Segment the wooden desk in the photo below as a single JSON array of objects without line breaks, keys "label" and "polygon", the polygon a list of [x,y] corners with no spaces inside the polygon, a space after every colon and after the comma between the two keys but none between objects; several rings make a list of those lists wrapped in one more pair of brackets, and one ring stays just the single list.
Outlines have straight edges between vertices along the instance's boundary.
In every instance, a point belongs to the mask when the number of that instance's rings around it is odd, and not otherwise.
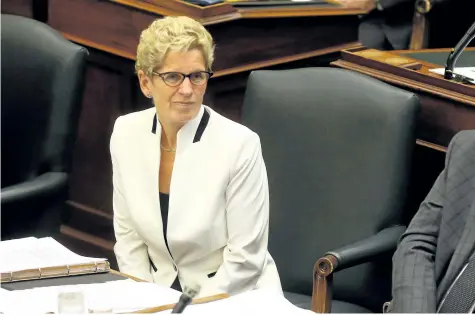
[{"label": "wooden desk", "polygon": [[[115,259],[112,249],[114,239],[112,225],[112,179],[109,149],[109,141],[114,121],[119,115],[151,107],[151,103],[140,92],[134,72],[135,53],[140,33],[145,28],[157,17],[168,15],[189,15],[201,21],[209,30],[217,44],[214,69],[215,74],[210,81],[204,102],[231,119],[239,121],[246,83],[249,73],[256,69],[280,69],[327,65],[338,57],[340,50],[358,46],[357,37],[358,15],[366,12],[343,8],[333,3],[307,8],[235,8],[229,3],[205,9],[178,1],[164,0],[41,0],[47,7],[47,23],[73,41],[87,47],[90,52],[83,105],[74,157],[71,178],[68,224],[61,227],[63,236],[70,238],[67,242],[76,252],[86,255],[107,257],[114,266]],[[1,11],[32,16],[32,0],[3,0]],[[91,245],[95,247],[96,251],[89,250]]]},{"label": "wooden desk", "polygon": [[[469,129],[475,129],[475,85],[467,85],[446,80],[441,76],[430,72],[429,69],[444,67],[450,49],[421,50],[417,51],[400,51],[384,52],[372,49],[359,48],[343,51],[340,59],[331,63],[334,66],[356,71],[376,78],[380,80],[417,94],[421,101],[421,112],[418,119],[417,142],[413,166],[409,206],[415,211],[431,187],[439,173],[443,169],[446,149],[453,136],[459,131]],[[460,57],[456,66],[475,66],[475,48],[468,48]]]}]

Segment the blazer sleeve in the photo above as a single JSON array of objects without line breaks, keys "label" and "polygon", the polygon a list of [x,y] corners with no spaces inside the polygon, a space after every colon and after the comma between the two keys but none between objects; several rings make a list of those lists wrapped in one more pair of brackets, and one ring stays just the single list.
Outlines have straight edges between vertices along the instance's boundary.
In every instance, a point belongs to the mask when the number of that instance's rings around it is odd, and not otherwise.
[{"label": "blazer sleeve", "polygon": [[393,286],[392,291],[393,299],[389,307],[389,312],[400,313],[436,313],[436,295],[435,264],[435,257],[444,202],[448,169],[452,150],[456,138],[455,136],[450,145],[446,157],[445,168],[438,177],[428,195],[421,205],[406,231],[401,238],[400,243],[393,257]]},{"label": "blazer sleeve", "polygon": [[148,248],[140,236],[136,231],[133,226],[125,197],[122,183],[124,179],[121,177],[119,165],[120,158],[120,116],[116,121],[111,138],[110,145],[113,175],[113,223],[116,242],[114,246],[114,250],[120,271],[147,281],[154,281],[150,271],[150,263],[148,253]]},{"label": "blazer sleeve", "polygon": [[202,295],[207,295],[224,292],[230,294],[235,294],[254,289],[259,278],[266,264],[268,251],[269,197],[267,174],[262,155],[260,141],[258,135],[252,132],[252,136],[246,140],[237,157],[235,167],[230,176],[230,181],[226,190],[226,205],[228,240],[223,253],[223,262],[215,275],[202,290]]}]

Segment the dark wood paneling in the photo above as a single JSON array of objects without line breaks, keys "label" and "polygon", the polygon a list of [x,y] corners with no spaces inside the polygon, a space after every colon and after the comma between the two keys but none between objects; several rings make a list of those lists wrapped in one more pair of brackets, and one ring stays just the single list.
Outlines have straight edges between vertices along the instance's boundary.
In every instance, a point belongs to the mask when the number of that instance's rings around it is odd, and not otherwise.
[{"label": "dark wood paneling", "polygon": [[422,108],[419,120],[419,131],[418,138],[437,144],[447,146],[454,135],[461,130],[475,129],[475,106],[461,103],[441,97],[415,91],[421,100]]},{"label": "dark wood paneling", "polygon": [[42,22],[47,22],[48,16],[48,0],[5,0],[1,3],[2,5],[1,12],[6,14],[10,14],[23,16],[32,18]]},{"label": "dark wood paneling", "polygon": [[142,11],[134,9],[109,1],[87,0],[49,0],[49,19],[48,24],[54,28],[68,34],[74,35],[92,42],[102,44],[116,51],[125,52],[132,58],[135,54],[135,50],[137,46],[140,33],[144,29],[158,16]]},{"label": "dark wood paneling", "polygon": [[121,98],[121,90],[130,88],[128,84],[124,84],[123,75],[115,70],[95,65],[91,63],[88,68],[86,78],[85,92],[78,133],[74,151],[70,190],[70,199],[106,212],[111,212],[111,187],[112,183],[109,147],[109,141],[115,119],[123,113],[122,107],[125,100]]},{"label": "dark wood paneling", "polygon": [[82,256],[102,258],[107,258],[111,265],[112,269],[118,270],[117,260],[116,259],[113,250],[113,246],[112,242],[105,242],[101,240],[94,236],[80,232],[67,226],[62,226],[61,230],[61,234],[54,238],[59,242],[74,252]]},{"label": "dark wood paneling", "polygon": [[[207,26],[216,43],[216,60],[213,71],[218,71],[257,62],[263,62],[273,59],[330,47],[357,41],[358,16],[331,16],[288,18],[258,19],[242,19],[213,24]],[[71,36],[89,46],[99,45],[113,54],[133,59],[135,55],[139,37],[142,30],[148,26],[158,16],[139,10],[134,10],[128,7],[108,1],[86,0],[50,0],[50,13],[49,24],[64,33]],[[74,12],[83,12],[79,16]]]},{"label": "dark wood paneling", "polygon": [[[228,22],[228,27],[224,28],[217,24],[208,27],[217,44],[216,55],[215,71],[236,67],[255,62],[260,62],[311,51],[335,46],[356,41],[357,37],[356,30],[356,16],[343,16],[341,17],[317,17],[295,18],[260,20],[239,20]],[[252,32],[252,37],[242,35]]]},{"label": "dark wood paneling", "polygon": [[115,241],[112,221],[113,215],[97,209],[74,202],[69,201],[67,204],[69,215],[67,219],[63,220],[64,224],[70,227],[95,236],[108,241]]},{"label": "dark wood paneling", "polygon": [[33,0],[5,0],[1,2],[1,12],[5,14],[10,14],[23,16],[32,18],[33,16]]}]

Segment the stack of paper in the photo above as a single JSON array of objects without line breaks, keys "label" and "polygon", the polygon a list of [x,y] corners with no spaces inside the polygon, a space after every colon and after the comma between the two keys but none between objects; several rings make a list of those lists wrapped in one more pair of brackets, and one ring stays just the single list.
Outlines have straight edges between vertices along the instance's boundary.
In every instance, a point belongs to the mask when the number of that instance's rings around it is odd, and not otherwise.
[{"label": "stack of paper", "polygon": [[[464,76],[472,80],[472,83],[475,83],[475,67],[458,67],[454,69],[454,73]],[[438,68],[434,69],[430,69],[431,72],[436,73],[442,75],[444,75],[445,71],[445,68]]]},{"label": "stack of paper", "polygon": [[41,238],[29,237],[20,239],[4,241],[0,241],[0,269],[1,273],[50,267],[102,262],[108,259],[102,258],[94,258],[81,256],[74,253],[50,237]]}]

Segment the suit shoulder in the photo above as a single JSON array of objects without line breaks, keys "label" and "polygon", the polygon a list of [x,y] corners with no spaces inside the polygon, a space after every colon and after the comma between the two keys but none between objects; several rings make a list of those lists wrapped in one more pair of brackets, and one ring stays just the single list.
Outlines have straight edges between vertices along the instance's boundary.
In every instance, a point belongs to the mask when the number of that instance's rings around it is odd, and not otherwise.
[{"label": "suit shoulder", "polygon": [[133,127],[136,127],[142,128],[147,127],[151,127],[153,123],[153,118],[156,112],[155,108],[150,108],[148,109],[134,112],[120,116],[116,119],[114,126],[114,133],[123,130],[132,130],[137,129]]},{"label": "suit shoulder", "polygon": [[156,112],[154,108],[148,109],[123,115],[118,117],[115,121],[109,144],[111,151],[123,146],[127,139],[132,139],[129,141],[134,141],[135,135],[143,133],[142,131],[147,129],[151,130],[152,128],[154,116]]},{"label": "suit shoulder", "polygon": [[458,146],[471,147],[475,146],[475,130],[465,130],[457,133],[454,137],[452,141],[456,145]]},{"label": "suit shoulder", "polygon": [[452,139],[449,145],[449,152],[451,156],[454,156],[470,152],[475,151],[475,130],[465,130],[457,133]]},{"label": "suit shoulder", "polygon": [[450,142],[449,147],[447,154],[447,159],[446,163],[448,167],[449,166],[455,164],[466,167],[468,162],[469,165],[475,161],[475,130],[465,130],[457,133]]},{"label": "suit shoulder", "polygon": [[220,138],[227,138],[228,140],[232,139],[232,141],[239,143],[250,141],[252,139],[259,139],[259,135],[247,127],[226,117],[225,117],[214,111],[211,112],[212,120],[212,126],[215,131],[217,131],[213,134],[219,135]]}]

